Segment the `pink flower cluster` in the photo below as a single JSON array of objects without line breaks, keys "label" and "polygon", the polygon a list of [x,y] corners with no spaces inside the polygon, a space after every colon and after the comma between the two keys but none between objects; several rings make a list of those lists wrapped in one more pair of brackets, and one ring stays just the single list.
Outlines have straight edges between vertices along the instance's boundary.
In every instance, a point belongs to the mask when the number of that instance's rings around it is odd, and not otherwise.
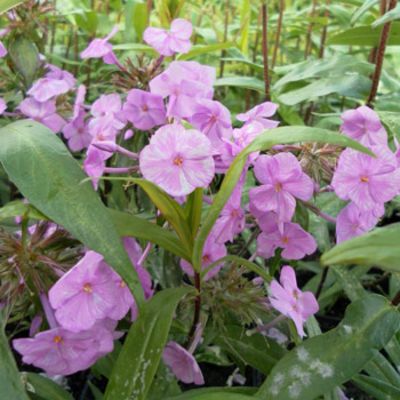
[{"label": "pink flower cluster", "polygon": [[332,182],[332,186],[339,198],[350,201],[346,207],[342,209],[337,218],[336,233],[337,241],[341,242],[362,234],[372,229],[377,223],[384,213],[384,204],[400,193],[400,177],[399,160],[388,146],[387,134],[376,112],[366,106],[362,106],[354,110],[345,111],[342,116],[343,122],[341,129],[344,134],[358,141],[371,150],[376,155],[374,157],[349,149],[344,150],[340,156]]},{"label": "pink flower cluster", "polygon": [[[49,303],[45,295],[41,297],[50,328],[37,334],[32,338],[14,339],[13,344],[15,349],[23,355],[23,362],[41,368],[51,375],[69,375],[88,368],[99,358],[113,350],[113,340],[121,335],[114,331],[118,321],[125,317],[130,309],[133,321],[137,316],[137,308],[133,297],[127,285],[113,269],[107,265],[101,255],[92,251],[87,251],[83,258],[72,268],[56,282],[49,292]],[[151,276],[140,264],[141,252],[140,246],[131,237],[124,240],[126,249],[137,272],[147,299],[153,295]]]}]

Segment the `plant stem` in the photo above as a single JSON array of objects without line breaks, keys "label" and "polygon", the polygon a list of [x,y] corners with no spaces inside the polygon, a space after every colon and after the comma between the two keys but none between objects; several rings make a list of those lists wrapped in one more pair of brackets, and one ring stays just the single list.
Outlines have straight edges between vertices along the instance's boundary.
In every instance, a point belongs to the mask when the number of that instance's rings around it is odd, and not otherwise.
[{"label": "plant stem", "polygon": [[317,207],[315,205],[305,201],[304,200],[303,204],[314,213],[327,221],[335,224],[336,223],[336,219],[333,217],[323,212]]},{"label": "plant stem", "polygon": [[[373,75],[372,82],[371,90],[369,96],[367,100],[367,105],[372,108],[377,92],[381,75],[384,58],[386,47],[387,41],[389,37],[391,26],[391,20],[390,22],[385,23],[383,27],[377,52],[376,56],[375,65],[375,70]],[[397,4],[397,0],[390,0],[388,8],[388,11],[392,10]]]},{"label": "plant stem", "polygon": [[[226,0],[225,9],[224,29],[223,42],[227,41],[228,28],[229,22],[229,11],[230,7],[229,0]],[[226,54],[226,50],[224,48],[221,52],[220,71],[220,73],[219,77],[222,78],[224,74],[224,67],[225,63],[224,58]]]},{"label": "plant stem", "polygon": [[[322,31],[320,43],[319,58],[321,58],[321,60],[324,56],[325,47],[326,37],[327,39],[328,21],[326,25],[325,24]],[[326,0],[324,15],[328,20],[329,17],[329,12],[330,0]]]},{"label": "plant stem", "polygon": [[279,50],[281,36],[282,28],[283,17],[285,8],[285,0],[280,0],[279,13],[279,15],[277,25],[277,29],[276,33],[275,42],[272,59],[271,65],[271,69],[274,70],[276,63],[278,52],[278,48]]},{"label": "plant stem", "polygon": [[267,5],[265,1],[262,6],[262,46],[264,73],[265,95],[265,100],[270,101],[270,82],[269,75],[268,52],[268,18]]},{"label": "plant stem", "polygon": [[309,56],[311,52],[312,48],[312,33],[314,24],[312,20],[312,18],[314,18],[316,10],[317,2],[317,0],[313,0],[312,5],[311,11],[309,16],[311,20],[308,26],[305,49],[304,57],[306,60]]},{"label": "plant stem", "polygon": [[318,299],[322,291],[324,283],[325,283],[327,277],[328,271],[328,267],[325,267],[322,273],[320,282],[319,283],[315,296],[317,300]]},{"label": "plant stem", "polygon": [[201,309],[201,280],[200,273],[196,272],[194,272],[194,282],[196,290],[197,290],[197,294],[195,298],[194,309],[194,315],[192,325],[188,335],[187,347],[191,347],[190,346],[194,339],[194,337],[196,333],[196,329],[200,321]]}]

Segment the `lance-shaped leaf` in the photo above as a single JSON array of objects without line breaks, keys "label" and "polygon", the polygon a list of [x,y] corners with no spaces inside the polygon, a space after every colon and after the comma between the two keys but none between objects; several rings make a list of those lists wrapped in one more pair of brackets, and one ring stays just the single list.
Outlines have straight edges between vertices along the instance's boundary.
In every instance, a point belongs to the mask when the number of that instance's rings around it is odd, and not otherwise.
[{"label": "lance-shaped leaf", "polygon": [[323,255],[320,262],[324,265],[345,264],[356,264],[368,266],[378,266],[386,270],[396,272],[400,272],[400,266],[399,262],[400,258],[400,223],[395,223],[382,228],[378,228],[368,233],[341,243],[337,245]]},{"label": "lance-shaped leaf", "polygon": [[89,248],[102,254],[107,262],[114,268],[127,283],[139,303],[143,298],[143,293],[141,285],[108,212],[89,182],[81,183],[86,177],[79,165],[59,138],[46,127],[33,121],[26,120],[13,123],[0,129],[0,160],[9,177],[31,204],[48,217],[63,227]]},{"label": "lance-shaped leaf", "polygon": [[274,368],[257,393],[257,397],[266,400],[289,400],[293,399],[312,400],[354,377],[394,335],[400,326],[400,316],[397,310],[383,296],[371,294],[357,300],[348,306],[343,320],[338,327],[326,333],[309,339],[288,353]]},{"label": "lance-shaped leaf", "polygon": [[7,338],[4,332],[4,316],[2,312],[0,312],[0,388],[0,399],[15,400],[30,400],[22,386],[22,382],[16,364],[9,347]]},{"label": "lance-shaped leaf", "polygon": [[132,326],[127,337],[116,363],[106,390],[105,400],[129,399],[142,400],[147,399],[147,394],[150,388],[155,375],[165,346],[175,310],[182,297],[191,292],[193,288],[178,288],[174,289],[166,289],[158,293],[147,303],[142,308],[139,317]]}]

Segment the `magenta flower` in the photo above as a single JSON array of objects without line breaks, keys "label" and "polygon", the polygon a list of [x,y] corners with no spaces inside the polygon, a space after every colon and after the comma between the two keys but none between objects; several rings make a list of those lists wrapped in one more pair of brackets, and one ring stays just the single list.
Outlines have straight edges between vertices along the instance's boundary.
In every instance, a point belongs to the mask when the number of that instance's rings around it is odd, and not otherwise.
[{"label": "magenta flower", "polygon": [[194,130],[188,130],[177,124],[160,127],[152,137],[149,144],[140,152],[140,169],[144,178],[158,185],[168,193],[173,196],[182,196],[191,193],[195,188],[202,187],[207,187],[210,183],[214,176],[214,162],[212,156],[212,151],[211,144],[207,137],[198,131]]},{"label": "magenta flower", "polygon": [[167,112],[167,116],[178,118],[188,118],[193,115],[198,99],[211,99],[213,95],[213,84],[215,80],[215,69],[211,67],[205,66],[193,61],[173,61],[164,72],[157,76],[149,83],[151,92],[159,95],[164,98],[169,97]]},{"label": "magenta flower", "polygon": [[122,110],[122,103],[119,95],[114,93],[115,94],[102,95],[91,105],[91,114],[95,117],[89,121],[89,131],[95,139],[93,140],[108,140],[115,137],[119,131],[125,126],[126,122]]},{"label": "magenta flower", "polygon": [[162,97],[158,95],[137,89],[132,89],[128,94],[126,102],[123,107],[125,118],[133,124],[135,128],[142,130],[148,130],[165,123],[166,119],[166,112]]},{"label": "magenta flower", "polygon": [[55,133],[60,132],[65,124],[65,120],[59,115],[57,114],[55,100],[50,100],[46,102],[39,102],[32,98],[26,98],[20,103],[19,108],[24,115],[46,126],[50,129]]},{"label": "magenta flower", "polygon": [[110,316],[110,312],[115,308],[117,298],[119,294],[115,284],[115,277],[112,269],[105,264],[101,255],[89,250],[83,258],[54,285],[49,292],[49,298],[51,305],[55,310],[55,315],[57,320],[61,326],[73,332],[78,332],[92,328],[97,321],[104,319]]},{"label": "magenta flower", "polygon": [[163,360],[166,365],[172,370],[177,379],[187,384],[193,383],[197,385],[204,385],[204,378],[202,374],[201,370],[196,360],[193,355],[177,343],[172,341],[170,341],[166,346],[163,353]]},{"label": "magenta flower", "polygon": [[0,115],[2,115],[7,108],[7,104],[4,99],[0,97]]},{"label": "magenta flower", "polygon": [[230,138],[232,131],[230,111],[219,102],[206,99],[200,99],[194,107],[194,112],[189,121],[196,128],[205,134],[210,140],[213,146],[217,147],[221,146],[221,138]]},{"label": "magenta flower", "polygon": [[340,243],[354,237],[359,236],[371,230],[377,223],[379,219],[384,213],[384,206],[381,204],[377,204],[375,209],[362,212],[355,203],[350,203],[341,210],[337,217],[336,224],[336,233],[337,243]]},{"label": "magenta flower", "polygon": [[305,336],[303,325],[307,320],[311,316],[318,312],[319,306],[314,294],[310,292],[303,292],[298,288],[295,273],[292,267],[288,266],[283,266],[280,275],[280,284],[275,280],[272,281],[269,287],[269,299],[273,308],[274,308],[284,315],[292,319],[295,324],[298,333],[301,337]]},{"label": "magenta flower", "polygon": [[175,19],[171,24],[170,32],[160,28],[147,27],[144,32],[143,37],[144,41],[156,50],[160,54],[164,56],[171,56],[177,53],[186,53],[190,50],[191,46],[190,38],[192,34],[192,25],[190,22],[183,19]]},{"label": "magenta flower", "polygon": [[315,252],[317,248],[317,244],[314,238],[298,224],[289,222],[279,223],[276,214],[272,213],[268,213],[263,215],[258,221],[263,232],[257,237],[257,253],[264,258],[269,258],[273,256],[277,248],[281,248],[282,250],[281,256],[288,260],[298,260]]},{"label": "magenta flower", "polygon": [[400,187],[400,171],[397,166],[397,161],[395,156],[387,147],[381,146],[374,146],[370,149],[375,153],[376,157],[372,157],[366,154],[349,149],[344,150],[339,158],[338,165],[332,180],[332,185],[338,197],[344,200],[352,200],[362,212],[367,211],[375,208],[377,204],[383,204],[392,199],[398,194]]},{"label": "magenta flower", "polygon": [[109,42],[110,39],[116,35],[118,31],[118,27],[114,26],[112,30],[106,37],[102,38],[97,38],[91,41],[87,48],[81,52],[80,57],[83,59],[98,58],[102,58],[106,64],[117,64],[118,62],[114,53],[112,46]]},{"label": "magenta flower", "polygon": [[0,58],[2,58],[6,56],[8,52],[3,43],[0,40]]},{"label": "magenta flower", "polygon": [[294,214],[296,203],[296,198],[306,201],[310,199],[313,195],[314,185],[312,179],[303,172],[297,159],[292,153],[280,153],[273,156],[262,155],[256,161],[254,167],[254,171],[256,178],[263,184],[249,191],[251,207],[262,213],[272,211],[276,213],[280,221],[290,221]]},{"label": "magenta flower", "polygon": [[91,329],[83,332],[75,333],[60,327],[55,328],[36,334],[34,338],[14,339],[13,346],[23,357],[23,362],[27,364],[32,364],[37,367],[43,369],[48,375],[69,375],[81,370],[85,370],[95,363],[97,359],[113,350],[113,334],[109,329],[99,324]]},{"label": "magenta flower", "polygon": [[270,102],[265,102],[261,104],[244,113],[239,114],[236,116],[237,120],[245,122],[246,125],[255,122],[262,124],[264,129],[269,129],[277,127],[279,125],[279,121],[271,120],[267,118],[273,116],[276,112],[278,105],[274,103]]},{"label": "magenta flower", "polygon": [[362,106],[354,110],[345,111],[342,115],[343,124],[340,126],[343,133],[367,146],[379,144],[383,145],[387,145],[387,134],[381,122],[380,122],[378,114],[367,106]]},{"label": "magenta flower", "polygon": [[[202,269],[205,269],[211,264],[227,255],[227,249],[223,243],[218,243],[214,234],[212,232],[207,239],[204,246],[202,256]],[[214,277],[220,271],[223,266],[222,262],[207,272],[203,280],[208,280]],[[190,276],[194,276],[193,268],[188,261],[181,259],[180,265],[183,271]]]},{"label": "magenta flower", "polygon": [[236,187],[227,203],[226,204],[223,209],[213,228],[212,232],[217,243],[224,243],[228,241],[232,242],[235,236],[242,232],[245,227],[245,215],[243,210],[241,207],[241,199],[243,186],[243,182],[240,182]]}]

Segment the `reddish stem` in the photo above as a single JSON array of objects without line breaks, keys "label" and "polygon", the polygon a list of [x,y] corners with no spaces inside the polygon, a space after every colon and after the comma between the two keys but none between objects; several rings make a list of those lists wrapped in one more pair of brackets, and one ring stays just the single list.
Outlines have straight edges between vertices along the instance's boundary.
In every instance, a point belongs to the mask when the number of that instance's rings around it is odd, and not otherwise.
[{"label": "reddish stem", "polygon": [[271,65],[272,70],[273,70],[276,64],[277,56],[280,43],[282,28],[283,17],[285,8],[285,2],[284,0],[280,0],[279,16],[278,18],[276,35],[275,39],[275,43],[273,53]]},{"label": "reddish stem", "polygon": [[[369,96],[367,100],[367,105],[372,108],[377,92],[380,80],[386,47],[387,41],[389,37],[391,26],[391,21],[385,23],[382,30],[380,40],[376,56],[374,76],[372,78],[372,83],[371,90]],[[391,0],[388,7],[388,11],[392,10],[397,4],[397,0]]]},{"label": "reddish stem", "polygon": [[267,6],[265,2],[262,6],[262,46],[264,73],[265,95],[265,100],[270,101],[270,83],[269,74],[268,51],[268,17]]}]

